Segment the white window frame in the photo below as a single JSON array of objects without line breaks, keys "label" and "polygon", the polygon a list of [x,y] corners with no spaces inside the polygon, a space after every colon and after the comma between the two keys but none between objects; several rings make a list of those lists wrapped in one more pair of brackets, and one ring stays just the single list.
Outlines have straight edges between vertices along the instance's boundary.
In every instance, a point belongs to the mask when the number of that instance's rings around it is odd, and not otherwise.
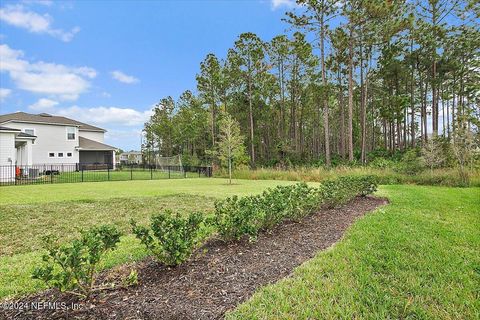
[{"label": "white window frame", "polygon": [[73,152],[67,152],[66,155],[67,158],[69,158],[73,157]]},{"label": "white window frame", "polygon": [[[55,158],[55,152],[48,152],[48,157],[51,158]],[[50,154],[53,154],[53,156],[50,156]]]},{"label": "white window frame", "polygon": [[64,156],[65,152],[57,152],[57,157],[60,158],[64,158]]},{"label": "white window frame", "polygon": [[35,136],[36,134],[35,133],[35,129],[33,128],[25,128],[21,131],[23,131],[23,133],[27,133],[26,130],[30,130],[34,132],[31,134]]},{"label": "white window frame", "polygon": [[[69,141],[76,141],[77,133],[76,127],[72,126],[68,126],[67,128],[66,126],[66,140]],[[68,131],[70,130],[68,129],[70,129],[73,128],[74,139],[73,137],[73,139],[69,139],[69,133],[73,133]]]}]

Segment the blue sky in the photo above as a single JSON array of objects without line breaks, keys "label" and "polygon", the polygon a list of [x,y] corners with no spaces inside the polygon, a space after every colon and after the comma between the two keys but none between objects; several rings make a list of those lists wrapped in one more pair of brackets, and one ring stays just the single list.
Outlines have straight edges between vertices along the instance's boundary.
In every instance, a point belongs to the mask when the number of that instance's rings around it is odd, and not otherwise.
[{"label": "blue sky", "polygon": [[151,111],[152,106],[162,98],[169,95],[177,98],[185,89],[196,90],[195,76],[204,57],[211,52],[222,58],[241,32],[254,32],[266,41],[283,32],[288,26],[280,20],[292,5],[291,0],[143,1],[43,1],[39,0],[13,1],[2,0],[0,8],[0,114],[21,111],[35,113],[46,112],[63,115],[103,127],[107,129],[106,142],[122,149],[139,149],[141,130]]}]

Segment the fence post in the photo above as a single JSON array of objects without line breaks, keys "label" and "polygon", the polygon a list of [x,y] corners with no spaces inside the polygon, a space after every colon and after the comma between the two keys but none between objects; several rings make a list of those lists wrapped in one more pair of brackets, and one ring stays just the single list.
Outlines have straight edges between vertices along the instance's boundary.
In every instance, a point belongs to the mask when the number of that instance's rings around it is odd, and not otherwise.
[{"label": "fence post", "polygon": [[107,178],[109,182],[110,180],[110,169],[108,163],[107,165]]},{"label": "fence post", "polygon": [[131,172],[130,170],[131,176],[131,180],[133,180],[133,164],[131,164]]},{"label": "fence post", "polygon": [[50,178],[52,184],[53,182],[53,165],[51,165],[50,168],[50,174],[51,180]]},{"label": "fence post", "polygon": [[153,180],[153,169],[151,164],[150,166],[150,172],[151,180]]},{"label": "fence post", "polygon": [[168,166],[168,178],[170,179],[171,178],[170,173],[170,166]]},{"label": "fence post", "polygon": [[200,168],[201,167],[197,167],[198,175],[199,179],[201,177]]},{"label": "fence post", "polygon": [[84,182],[84,166],[81,166],[81,182]]},{"label": "fence post", "polygon": [[12,165],[12,169],[14,170],[12,170],[14,177],[14,184],[17,185],[17,181],[16,170],[16,165]]}]

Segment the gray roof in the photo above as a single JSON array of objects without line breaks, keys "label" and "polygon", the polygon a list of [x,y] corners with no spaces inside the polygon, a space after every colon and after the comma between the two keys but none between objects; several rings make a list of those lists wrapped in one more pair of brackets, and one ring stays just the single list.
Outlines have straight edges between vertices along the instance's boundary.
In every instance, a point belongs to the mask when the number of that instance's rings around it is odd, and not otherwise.
[{"label": "gray roof", "polygon": [[117,148],[108,145],[92,140],[86,138],[81,136],[79,136],[79,146],[81,150],[90,151],[101,151],[112,150],[116,150]]},{"label": "gray roof", "polygon": [[12,121],[24,122],[31,123],[39,123],[54,124],[67,125],[78,126],[80,131],[95,131],[104,132],[107,130],[97,127],[81,122],[61,116],[56,116],[44,113],[38,114],[31,114],[23,112],[16,112],[14,113],[0,115],[0,124],[5,123]]},{"label": "gray roof", "polygon": [[4,126],[0,126],[0,131],[21,131],[20,129],[16,129],[10,128]]},{"label": "gray roof", "polygon": [[18,135],[18,137],[32,138],[36,138],[37,136],[29,134],[24,132],[20,132]]}]

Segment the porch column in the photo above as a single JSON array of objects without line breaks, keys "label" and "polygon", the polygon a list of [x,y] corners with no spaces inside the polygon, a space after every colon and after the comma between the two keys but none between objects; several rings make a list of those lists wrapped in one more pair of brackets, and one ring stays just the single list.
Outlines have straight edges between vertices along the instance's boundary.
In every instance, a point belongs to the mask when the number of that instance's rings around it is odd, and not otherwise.
[{"label": "porch column", "polygon": [[25,154],[26,158],[26,163],[29,167],[30,166],[33,164],[32,153],[32,142],[31,140],[27,140],[26,146],[26,150]]}]

